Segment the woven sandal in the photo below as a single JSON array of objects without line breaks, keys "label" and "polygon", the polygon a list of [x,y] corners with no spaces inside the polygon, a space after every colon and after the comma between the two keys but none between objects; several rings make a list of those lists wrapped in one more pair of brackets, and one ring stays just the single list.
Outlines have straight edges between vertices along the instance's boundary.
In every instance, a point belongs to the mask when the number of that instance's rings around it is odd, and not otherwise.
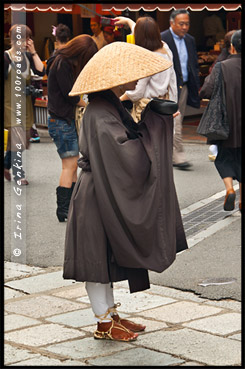
[{"label": "woven sandal", "polygon": [[120,303],[116,303],[112,308],[109,308],[110,313],[113,313],[112,318],[112,319],[126,328],[132,332],[141,332],[145,330],[146,326],[139,324],[137,324],[130,320],[120,318],[117,312],[116,308],[122,305]]},{"label": "woven sandal", "polygon": [[[120,324],[116,322],[112,319],[110,328],[106,331],[102,331],[96,330],[94,333],[94,338],[97,339],[105,339],[117,341],[131,342],[136,340],[138,335],[133,334],[133,332],[131,332],[126,328]],[[116,333],[113,334],[113,329],[119,330],[124,332],[126,333],[125,335],[120,337],[115,337]]]},{"label": "woven sandal", "polygon": [[[99,324],[108,324],[106,325],[111,324],[110,325],[109,329],[105,330],[106,331],[97,329],[94,333],[94,338],[97,339],[105,339],[117,341],[122,341],[127,342],[134,341],[137,339],[138,335],[129,330],[125,327],[111,318],[111,322],[105,322],[103,323],[103,320],[108,316],[109,310],[109,308],[106,313],[105,315],[99,316],[95,316],[101,319],[100,320]],[[114,331],[114,335],[112,330],[115,330],[126,332],[125,333],[123,338],[123,334],[121,337],[116,337],[116,335],[115,331]]]}]

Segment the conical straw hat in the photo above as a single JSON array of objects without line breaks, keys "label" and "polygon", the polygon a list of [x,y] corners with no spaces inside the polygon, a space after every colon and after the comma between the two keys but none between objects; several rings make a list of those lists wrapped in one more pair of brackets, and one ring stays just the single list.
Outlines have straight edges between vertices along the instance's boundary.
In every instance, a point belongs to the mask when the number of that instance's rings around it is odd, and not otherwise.
[{"label": "conical straw hat", "polygon": [[110,89],[117,86],[140,79],[144,78],[168,69],[172,64],[172,63],[156,53],[136,45],[124,42],[114,42],[105,46],[94,55],[85,66],[77,78],[68,96],[72,96]]}]

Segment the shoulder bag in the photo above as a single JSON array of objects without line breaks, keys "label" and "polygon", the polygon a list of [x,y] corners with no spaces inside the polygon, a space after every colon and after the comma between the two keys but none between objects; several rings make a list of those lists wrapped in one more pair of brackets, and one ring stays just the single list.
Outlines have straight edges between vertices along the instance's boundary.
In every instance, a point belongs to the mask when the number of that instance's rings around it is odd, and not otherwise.
[{"label": "shoulder bag", "polygon": [[208,138],[208,140],[226,140],[229,135],[229,125],[227,113],[226,108],[225,94],[223,77],[221,67],[221,62],[216,63],[214,73],[215,73],[214,86],[213,92],[209,102],[204,112],[197,128],[197,133]]}]

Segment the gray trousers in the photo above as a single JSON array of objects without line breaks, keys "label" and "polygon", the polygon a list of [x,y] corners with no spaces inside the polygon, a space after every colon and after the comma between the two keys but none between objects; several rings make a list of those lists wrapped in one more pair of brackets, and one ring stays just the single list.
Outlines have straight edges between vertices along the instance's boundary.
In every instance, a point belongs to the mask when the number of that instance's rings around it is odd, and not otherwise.
[{"label": "gray trousers", "polygon": [[178,164],[187,161],[185,155],[183,146],[182,135],[182,125],[185,112],[188,94],[188,89],[186,84],[182,88],[178,103],[180,114],[175,118],[174,119],[174,131],[173,152],[173,163]]}]

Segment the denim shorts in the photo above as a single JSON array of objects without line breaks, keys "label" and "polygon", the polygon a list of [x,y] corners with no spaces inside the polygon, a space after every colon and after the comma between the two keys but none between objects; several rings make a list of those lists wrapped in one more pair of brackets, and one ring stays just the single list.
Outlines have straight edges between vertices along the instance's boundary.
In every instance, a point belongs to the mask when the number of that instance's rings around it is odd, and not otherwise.
[{"label": "denim shorts", "polygon": [[71,124],[68,124],[65,120],[52,118],[48,115],[48,128],[49,134],[53,140],[56,145],[58,154],[59,154],[60,158],[64,158],[71,157],[79,155],[78,137],[75,125],[75,120],[72,120]]}]

